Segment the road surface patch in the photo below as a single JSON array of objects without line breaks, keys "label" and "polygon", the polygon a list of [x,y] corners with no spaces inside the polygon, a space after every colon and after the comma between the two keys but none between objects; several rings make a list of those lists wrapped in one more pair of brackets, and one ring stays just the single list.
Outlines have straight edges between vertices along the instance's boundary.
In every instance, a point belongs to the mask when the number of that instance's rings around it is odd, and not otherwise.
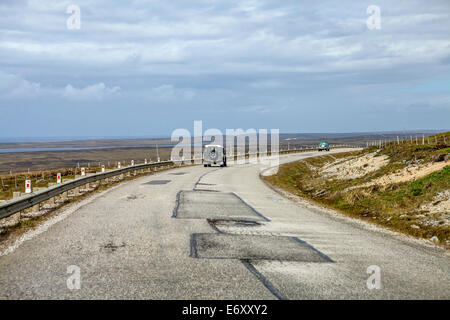
[{"label": "road surface patch", "polygon": [[261,221],[268,221],[268,219],[261,215],[243,201],[233,193],[223,192],[195,191],[180,191],[177,196],[177,199],[174,211],[172,217],[183,219],[221,219]]},{"label": "road surface patch", "polygon": [[256,221],[246,220],[237,220],[217,219],[208,219],[209,223],[214,225],[217,227],[221,226],[230,227],[250,227],[259,226],[262,224]]},{"label": "road surface patch", "polygon": [[123,241],[121,245],[118,245],[116,244],[112,241],[109,242],[101,247],[103,249],[108,252],[115,252],[117,249],[125,247],[126,245]]},{"label": "road surface patch", "polygon": [[197,233],[191,235],[191,256],[196,258],[213,259],[230,259],[253,260],[273,260],[282,261],[315,262],[320,263],[329,262],[333,261],[322,253],[307,243],[294,237],[281,236],[243,235],[235,235],[215,233]]},{"label": "road surface patch", "polygon": [[129,201],[145,198],[145,195],[141,194],[130,194],[124,197],[121,197],[127,200],[128,201]]},{"label": "road surface patch", "polygon": [[239,220],[262,221],[269,221],[265,217],[256,212],[254,209],[249,206],[233,193],[201,191],[182,191],[178,193],[175,208],[173,212],[173,217],[184,219],[226,219]]},{"label": "road surface patch", "polygon": [[150,181],[146,183],[143,184],[154,185],[160,185],[169,183],[172,180],[153,180],[151,181]]}]

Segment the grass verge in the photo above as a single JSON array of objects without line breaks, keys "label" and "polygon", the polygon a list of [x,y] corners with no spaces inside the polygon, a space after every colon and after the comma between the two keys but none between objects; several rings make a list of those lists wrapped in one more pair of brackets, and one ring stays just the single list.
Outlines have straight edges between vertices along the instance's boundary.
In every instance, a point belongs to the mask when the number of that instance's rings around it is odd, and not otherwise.
[{"label": "grass verge", "polygon": [[[380,149],[373,147],[360,151],[321,156],[285,164],[280,167],[276,175],[263,177],[265,181],[287,191],[348,215],[369,221],[396,231],[402,232],[413,236],[428,239],[436,236],[440,244],[450,248],[450,227],[448,221],[450,212],[444,208],[444,212],[434,212],[423,208],[423,204],[437,205],[436,197],[450,191],[450,165],[416,180],[382,185],[369,183],[380,177],[391,174],[409,166],[419,166],[435,162],[448,161],[449,146],[442,141],[450,141],[450,132],[430,138],[437,143],[418,145],[409,142],[401,144],[394,143]],[[388,156],[389,161],[381,167],[358,177],[349,179],[336,178],[322,174],[324,167],[350,159],[354,159],[368,154],[383,155]]]}]

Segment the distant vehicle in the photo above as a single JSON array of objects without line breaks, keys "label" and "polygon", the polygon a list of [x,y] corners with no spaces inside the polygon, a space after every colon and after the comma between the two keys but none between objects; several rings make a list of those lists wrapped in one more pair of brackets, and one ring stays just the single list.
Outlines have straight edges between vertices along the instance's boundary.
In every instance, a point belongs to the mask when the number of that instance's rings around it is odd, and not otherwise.
[{"label": "distant vehicle", "polygon": [[222,167],[226,167],[227,165],[226,156],[226,152],[224,147],[220,145],[207,145],[205,146],[204,155],[204,167],[209,167],[213,164],[215,165],[219,165]]},{"label": "distant vehicle", "polygon": [[328,143],[323,141],[321,141],[320,143],[319,141],[318,147],[318,151],[327,150],[325,151],[330,151],[330,148]]}]

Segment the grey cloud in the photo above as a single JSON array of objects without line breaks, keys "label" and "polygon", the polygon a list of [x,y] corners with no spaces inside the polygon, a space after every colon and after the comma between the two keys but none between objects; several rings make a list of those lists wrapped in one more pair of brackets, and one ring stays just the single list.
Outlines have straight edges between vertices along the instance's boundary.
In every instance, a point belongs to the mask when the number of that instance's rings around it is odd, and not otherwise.
[{"label": "grey cloud", "polygon": [[[375,121],[377,128],[395,129],[396,119],[406,119],[400,112],[418,104],[429,103],[440,124],[448,114],[450,89],[438,96],[431,92],[412,94],[407,90],[428,79],[449,78],[450,37],[450,6],[447,0],[413,1],[376,1],[381,8],[381,30],[369,31],[366,26],[368,1],[322,1],[208,0],[176,1],[136,0],[127,2],[102,0],[80,0],[76,2],[81,8],[82,30],[66,30],[66,8],[71,1],[8,1],[1,1],[0,41],[0,99],[19,102],[27,97],[40,97],[46,101],[28,99],[28,105],[50,111],[64,103],[71,107],[79,101],[96,103],[96,108],[134,108],[156,122],[150,127],[157,133],[166,130],[168,122],[154,120],[155,111],[177,123],[212,114],[215,109],[223,111],[223,120],[241,127],[256,121],[262,124],[274,123],[286,130],[296,130],[295,118],[309,118],[308,128],[323,131],[347,129],[356,130]],[[359,124],[330,123],[325,129],[323,123],[314,120],[321,114],[331,114],[340,120],[338,109],[343,115],[364,109],[366,114],[355,115]],[[408,126],[416,126],[422,119],[412,113],[406,118]],[[426,125],[436,125],[430,116]],[[20,118],[12,110],[11,119]],[[388,110],[399,110],[391,115]]]}]

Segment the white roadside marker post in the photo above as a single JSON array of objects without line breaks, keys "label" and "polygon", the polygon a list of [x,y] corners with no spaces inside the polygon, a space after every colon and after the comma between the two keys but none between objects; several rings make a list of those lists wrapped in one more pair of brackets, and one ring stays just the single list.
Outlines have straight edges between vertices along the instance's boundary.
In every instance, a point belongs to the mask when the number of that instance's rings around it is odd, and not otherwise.
[{"label": "white roadside marker post", "polygon": [[81,168],[81,176],[85,176],[86,175],[85,168]]},{"label": "white roadside marker post", "polygon": [[118,163],[118,169],[122,168],[121,167],[121,163],[119,161]]},{"label": "white roadside marker post", "polygon": [[103,174],[105,171],[105,165],[102,165],[101,168]]},{"label": "white roadside marker post", "polygon": [[25,193],[32,193],[31,182],[31,180],[26,180],[25,183]]},{"label": "white roadside marker post", "polygon": [[[59,184],[63,183],[62,182],[62,175],[61,173],[57,173],[57,179],[56,183]],[[64,194],[66,193],[62,194],[58,197],[58,196],[53,198],[53,204],[56,204],[57,203],[57,199],[64,199]]]}]

